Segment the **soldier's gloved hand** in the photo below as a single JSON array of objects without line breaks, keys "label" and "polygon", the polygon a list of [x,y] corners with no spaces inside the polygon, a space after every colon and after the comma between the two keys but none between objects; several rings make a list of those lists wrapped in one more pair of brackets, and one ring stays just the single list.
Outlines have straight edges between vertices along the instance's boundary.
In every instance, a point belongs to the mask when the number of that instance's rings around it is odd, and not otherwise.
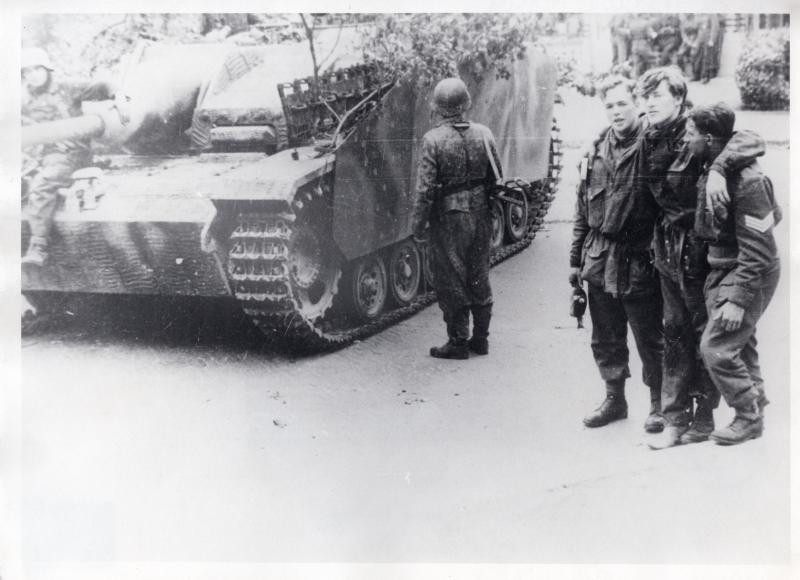
[{"label": "soldier's gloved hand", "polygon": [[745,311],[742,307],[735,303],[728,301],[723,304],[714,316],[714,320],[720,320],[720,323],[726,332],[732,332],[738,330],[741,325]]},{"label": "soldier's gloved hand", "polygon": [[716,211],[716,207],[730,203],[730,197],[727,188],[726,180],[718,171],[712,170],[709,173],[706,185],[706,196],[707,206]]},{"label": "soldier's gloved hand", "polygon": [[580,273],[581,269],[578,267],[574,267],[576,268],[572,268],[569,277],[569,282],[571,286],[576,287],[582,286],[583,282],[582,277],[581,279]]}]

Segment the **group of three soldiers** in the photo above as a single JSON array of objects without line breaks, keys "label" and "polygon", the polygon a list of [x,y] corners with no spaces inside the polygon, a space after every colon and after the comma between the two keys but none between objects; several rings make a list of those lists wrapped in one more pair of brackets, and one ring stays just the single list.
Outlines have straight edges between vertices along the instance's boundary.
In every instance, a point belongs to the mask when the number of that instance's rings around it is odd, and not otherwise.
[{"label": "group of three soldiers", "polygon": [[[754,133],[733,131],[735,114],[724,104],[686,109],[687,82],[675,67],[663,67],[644,74],[637,85],[624,77],[611,77],[601,86],[600,95],[610,124],[582,161],[570,262],[572,284],[587,282],[594,357],[606,386],[606,399],[583,420],[587,427],[599,427],[628,416],[624,382],[629,378],[627,328],[630,323],[643,367],[643,382],[650,388],[651,406],[644,429],[653,435],[648,444],[654,450],[711,439],[723,444],[736,444],[762,435],[765,398],[755,345],[755,325],[773,295],[780,271],[772,229],[780,218],[770,182],[754,159],[764,153],[764,142]],[[491,224],[486,193],[498,176],[499,161],[491,132],[484,126],[464,120],[470,101],[465,85],[456,79],[446,79],[435,88],[434,101],[441,123],[425,135],[419,167],[414,235],[418,239],[426,238],[426,224],[430,221],[430,248],[436,289],[450,338],[444,346],[431,348],[432,357],[467,359],[470,351],[486,355],[492,298],[488,280]],[[715,431],[713,415],[721,394],[736,412],[733,423]],[[468,326],[470,310],[475,320],[471,339]],[[645,113],[640,117],[637,95]]]}]

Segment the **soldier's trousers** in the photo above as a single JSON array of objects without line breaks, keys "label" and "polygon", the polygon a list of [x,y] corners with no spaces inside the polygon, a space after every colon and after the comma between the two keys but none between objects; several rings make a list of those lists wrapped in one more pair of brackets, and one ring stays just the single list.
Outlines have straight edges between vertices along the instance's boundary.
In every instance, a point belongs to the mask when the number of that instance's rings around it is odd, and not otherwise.
[{"label": "soldier's trousers", "polygon": [[627,327],[630,325],[643,367],[643,383],[654,389],[660,389],[662,382],[662,362],[664,342],[663,335],[661,299],[657,291],[651,294],[630,298],[615,298],[597,285],[588,284],[588,303],[592,324],[592,335],[591,344],[594,357],[602,378],[606,382],[626,379],[631,376],[628,364],[629,352],[627,345]]},{"label": "soldier's trousers", "polygon": [[777,266],[775,270],[766,275],[750,306],[746,308],[741,326],[736,331],[728,332],[721,327],[719,320],[714,320],[720,309],[719,292],[730,270],[712,270],[706,283],[706,303],[709,319],[701,340],[700,349],[712,380],[726,401],[728,405],[734,408],[751,408],[754,401],[764,392],[763,381],[760,370],[755,332],[757,323],[773,297],[780,275],[780,270]]},{"label": "soldier's trousers", "polygon": [[492,295],[489,278],[491,247],[491,219],[488,209],[479,211],[467,212],[452,211],[441,215],[431,229],[431,261],[434,287],[445,321],[448,325],[448,332],[455,331],[458,335],[451,338],[468,338],[469,307],[474,306],[485,306],[492,303]]},{"label": "soldier's trousers", "polygon": [[58,189],[71,186],[71,174],[83,164],[69,154],[51,153],[43,157],[40,166],[28,185],[27,196],[23,201],[26,216],[30,226],[32,236],[47,240],[53,223],[53,216],[58,206]]},{"label": "soldier's trousers", "polygon": [[665,342],[663,365],[662,400],[662,414],[669,425],[684,426],[690,422],[691,414],[692,397],[706,399],[712,408],[717,408],[720,396],[710,379],[700,353],[700,341],[708,319],[703,288],[706,276],[685,276],[683,285],[663,274],[660,278],[664,306],[663,310]]}]

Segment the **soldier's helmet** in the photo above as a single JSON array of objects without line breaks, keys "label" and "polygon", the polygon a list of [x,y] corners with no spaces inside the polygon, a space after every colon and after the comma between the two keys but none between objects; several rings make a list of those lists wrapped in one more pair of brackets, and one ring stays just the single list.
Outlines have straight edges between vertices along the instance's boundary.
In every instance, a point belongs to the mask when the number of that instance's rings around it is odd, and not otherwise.
[{"label": "soldier's helmet", "polygon": [[23,49],[21,56],[21,69],[31,68],[40,66],[52,72],[54,68],[48,54],[42,49],[38,47]]},{"label": "soldier's helmet", "polygon": [[434,89],[433,94],[433,105],[438,113],[445,116],[450,116],[462,113],[469,109],[471,102],[471,98],[468,90],[465,84],[461,79],[455,78],[447,78],[439,82]]}]

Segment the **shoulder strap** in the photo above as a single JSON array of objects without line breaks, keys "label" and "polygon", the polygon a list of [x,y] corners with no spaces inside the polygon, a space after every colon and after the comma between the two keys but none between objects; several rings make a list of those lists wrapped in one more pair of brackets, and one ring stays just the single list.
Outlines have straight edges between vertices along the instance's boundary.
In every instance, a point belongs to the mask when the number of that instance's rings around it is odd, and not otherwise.
[{"label": "shoulder strap", "polygon": [[492,153],[488,138],[487,131],[481,131],[486,152],[496,181],[499,181],[503,178],[499,171]]}]

